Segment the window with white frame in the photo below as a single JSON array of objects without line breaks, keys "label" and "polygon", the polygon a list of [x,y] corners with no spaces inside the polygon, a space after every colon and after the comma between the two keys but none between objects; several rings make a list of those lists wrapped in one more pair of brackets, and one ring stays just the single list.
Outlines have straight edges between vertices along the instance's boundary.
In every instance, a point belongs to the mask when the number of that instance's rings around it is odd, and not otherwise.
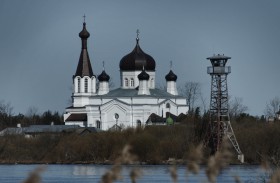
[{"label": "window with white frame", "polygon": [[129,79],[125,78],[125,86],[128,87],[128,80]]},{"label": "window with white frame", "polygon": [[79,77],[78,79],[77,77],[77,85],[78,91],[76,92],[80,93],[80,84],[81,86],[80,82],[81,82]]},{"label": "window with white frame", "polygon": [[133,87],[134,87],[134,79],[132,77],[130,81],[130,86]]},{"label": "window with white frame", "polygon": [[85,86],[84,84],[85,93],[88,93],[88,78],[85,78],[84,82]]}]

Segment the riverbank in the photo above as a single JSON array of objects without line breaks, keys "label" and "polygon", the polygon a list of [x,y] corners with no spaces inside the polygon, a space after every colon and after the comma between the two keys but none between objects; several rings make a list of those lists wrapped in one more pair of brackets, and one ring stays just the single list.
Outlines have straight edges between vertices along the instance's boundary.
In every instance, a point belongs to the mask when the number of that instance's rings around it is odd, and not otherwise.
[{"label": "riverbank", "polygon": [[[187,164],[193,154],[197,154],[196,148],[200,145],[202,140],[201,129],[193,123],[170,126],[152,126],[144,129],[140,128],[136,129],[128,129],[121,132],[107,132],[93,133],[82,136],[75,134],[51,135],[41,135],[31,138],[25,138],[22,136],[6,136],[0,137],[0,163],[5,164],[62,164],[113,164],[121,156],[123,148],[128,144],[131,148],[130,153],[135,155],[137,164],[146,165],[159,165],[172,164],[176,161],[176,164]],[[280,161],[280,157],[276,155],[280,150],[280,145],[277,140],[280,139],[280,124],[275,124],[271,125],[256,123],[236,124],[232,123],[241,149],[245,156],[245,162],[248,164],[260,164],[264,161],[270,161],[272,157],[275,165]],[[205,149],[199,149],[201,157],[198,163],[202,164],[206,164],[209,157],[209,150]],[[230,149],[233,154],[230,163],[235,164],[239,163],[236,159],[237,155],[234,154],[234,149]]]}]

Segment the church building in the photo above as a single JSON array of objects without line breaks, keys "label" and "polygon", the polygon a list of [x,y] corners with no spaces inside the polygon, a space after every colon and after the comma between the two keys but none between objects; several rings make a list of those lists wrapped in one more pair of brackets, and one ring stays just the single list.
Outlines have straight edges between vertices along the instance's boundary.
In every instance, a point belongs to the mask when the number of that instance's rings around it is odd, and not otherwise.
[{"label": "church building", "polygon": [[82,47],[76,72],[73,76],[73,83],[72,106],[68,107],[64,115],[65,125],[78,125],[82,127],[95,127],[102,130],[142,126],[153,122],[151,116],[159,116],[164,119],[171,115],[176,116],[187,113],[188,109],[186,102],[186,98],[178,95],[176,84],[177,77],[170,68],[169,73],[165,76],[166,84],[166,90],[157,89],[155,86],[156,72],[156,63],[152,56],[148,55],[140,48],[139,39],[139,33],[137,30],[137,35],[135,48],[121,59],[119,63],[120,75],[120,87],[116,89],[110,90],[109,83],[110,77],[106,72],[103,65],[103,69],[98,76],[94,74],[87,49],[87,41],[90,35],[86,28],[86,24],[84,21],[82,31],[78,34],[81,39]]}]

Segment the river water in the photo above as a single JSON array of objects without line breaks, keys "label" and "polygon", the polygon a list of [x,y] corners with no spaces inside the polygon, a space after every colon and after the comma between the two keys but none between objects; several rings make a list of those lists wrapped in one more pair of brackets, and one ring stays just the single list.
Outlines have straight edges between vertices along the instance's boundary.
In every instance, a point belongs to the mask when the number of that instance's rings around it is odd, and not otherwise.
[{"label": "river water", "polygon": [[[91,183],[100,182],[102,175],[109,170],[113,166],[105,165],[45,165],[45,170],[41,174],[42,183]],[[222,183],[235,183],[235,177],[238,176],[242,183],[258,183],[265,182],[262,180],[268,179],[269,173],[263,170],[257,166],[248,166],[234,165],[223,170],[217,178],[217,182]],[[131,170],[138,167],[141,173],[141,177],[137,179],[136,183],[150,183],[154,182],[157,183],[172,182],[172,179],[170,175],[170,166],[166,165],[156,165],[158,166],[151,165],[143,166],[123,166],[122,171],[122,180],[117,182],[131,182],[129,174]],[[0,183],[20,183],[24,181],[33,170],[43,165],[0,165]],[[207,178],[205,174],[205,169],[206,168],[202,167],[200,172],[196,175],[190,174],[191,173],[186,174],[186,166],[177,166],[178,183],[188,182],[191,183],[208,183]]]}]

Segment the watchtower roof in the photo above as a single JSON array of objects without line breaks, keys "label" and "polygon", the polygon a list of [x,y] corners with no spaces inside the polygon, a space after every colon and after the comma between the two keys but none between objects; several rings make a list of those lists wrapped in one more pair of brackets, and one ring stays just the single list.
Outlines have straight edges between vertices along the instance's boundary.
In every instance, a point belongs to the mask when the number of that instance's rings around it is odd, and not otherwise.
[{"label": "watchtower roof", "polygon": [[218,55],[214,55],[211,57],[206,58],[209,60],[227,60],[232,58],[224,55],[216,54]]}]

